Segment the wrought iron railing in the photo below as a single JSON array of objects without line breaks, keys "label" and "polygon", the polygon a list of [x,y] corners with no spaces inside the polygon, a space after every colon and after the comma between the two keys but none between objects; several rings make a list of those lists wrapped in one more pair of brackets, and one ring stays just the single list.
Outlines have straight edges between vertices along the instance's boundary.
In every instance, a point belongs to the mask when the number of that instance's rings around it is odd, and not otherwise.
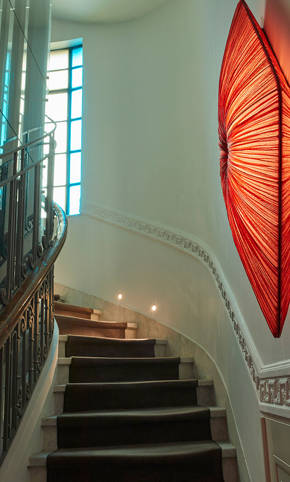
[{"label": "wrought iron railing", "polygon": [[34,129],[25,135],[25,143],[16,148],[17,139],[12,139],[1,147],[0,162],[0,320],[0,463],[4,458],[13,439],[46,359],[53,333],[53,270],[54,262],[64,242],[66,235],[66,219],[62,210],[52,202],[54,153],[55,146],[54,130],[41,136],[39,130]]}]

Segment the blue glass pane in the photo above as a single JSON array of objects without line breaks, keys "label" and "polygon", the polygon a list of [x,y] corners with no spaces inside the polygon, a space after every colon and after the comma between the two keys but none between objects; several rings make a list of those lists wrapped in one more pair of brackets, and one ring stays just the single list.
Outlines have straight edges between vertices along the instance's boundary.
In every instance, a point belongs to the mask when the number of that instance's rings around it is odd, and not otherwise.
[{"label": "blue glass pane", "polygon": [[69,214],[71,215],[75,215],[80,213],[80,185],[76,185],[78,186],[71,186],[69,192],[70,199],[69,208]]},{"label": "blue glass pane", "polygon": [[81,87],[82,87],[83,81],[83,69],[84,68],[80,67],[72,70],[72,88]]},{"label": "blue glass pane", "polygon": [[72,67],[81,66],[83,63],[83,51],[82,47],[72,48]]},{"label": "blue glass pane", "polygon": [[82,127],[82,123],[81,119],[76,121],[72,121],[70,127],[70,150],[72,151],[77,150],[81,150],[81,141]]},{"label": "blue glass pane", "polygon": [[72,153],[70,156],[70,183],[76,183],[80,182],[81,178],[81,152],[76,152],[78,153]]},{"label": "blue glass pane", "polygon": [[79,89],[75,91],[72,91],[71,98],[71,118],[78,118],[82,116],[82,89]]}]

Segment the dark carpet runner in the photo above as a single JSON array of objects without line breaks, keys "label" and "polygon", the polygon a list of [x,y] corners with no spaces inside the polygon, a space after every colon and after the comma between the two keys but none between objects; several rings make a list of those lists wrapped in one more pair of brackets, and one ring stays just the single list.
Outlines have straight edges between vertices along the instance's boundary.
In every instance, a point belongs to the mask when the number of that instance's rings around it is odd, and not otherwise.
[{"label": "dark carpet runner", "polygon": [[196,406],[196,380],[178,380],[178,369],[179,359],[174,357],[154,358],[154,340],[131,340],[99,339],[70,336],[66,348],[66,356],[73,356],[70,372],[70,382],[66,387],[64,401],[64,413],[57,418],[58,450],[47,457],[47,482],[223,482],[221,452],[217,444],[211,440],[209,409]]}]

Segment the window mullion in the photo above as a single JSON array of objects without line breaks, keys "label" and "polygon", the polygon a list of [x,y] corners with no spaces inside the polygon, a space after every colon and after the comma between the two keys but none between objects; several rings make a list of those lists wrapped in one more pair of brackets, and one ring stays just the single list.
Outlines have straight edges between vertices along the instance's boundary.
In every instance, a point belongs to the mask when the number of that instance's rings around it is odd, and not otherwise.
[{"label": "window mullion", "polygon": [[71,140],[71,110],[72,88],[72,50],[70,47],[69,52],[69,76],[68,83],[69,81],[68,88],[68,131],[67,135],[68,143],[67,153],[68,151],[67,160],[67,176],[66,199],[66,212],[69,216],[70,208],[70,200],[69,196],[70,188],[69,190],[70,184],[70,160],[71,154],[70,150]]}]

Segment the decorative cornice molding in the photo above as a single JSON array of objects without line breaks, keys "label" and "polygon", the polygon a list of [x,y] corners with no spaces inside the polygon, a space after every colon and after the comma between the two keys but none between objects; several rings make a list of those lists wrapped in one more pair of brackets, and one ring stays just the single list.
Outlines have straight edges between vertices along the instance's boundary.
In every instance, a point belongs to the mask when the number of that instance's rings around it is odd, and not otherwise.
[{"label": "decorative cornice molding", "polygon": [[[219,292],[232,325],[245,361],[256,389],[259,400],[264,403],[286,407],[290,407],[290,366],[289,361],[280,363],[284,368],[289,365],[289,372],[283,376],[275,376],[273,373],[270,377],[266,375],[267,371],[262,368],[258,371],[240,322],[228,292],[223,281],[224,275],[222,271],[214,261],[213,256],[209,253],[209,249],[202,246],[202,242],[161,226],[156,225],[136,217],[129,216],[118,211],[94,205],[88,205],[83,214],[91,217],[149,237],[167,244],[180,250],[198,259],[207,266],[215,281]],[[275,364],[276,372],[279,370],[279,365]]]}]

